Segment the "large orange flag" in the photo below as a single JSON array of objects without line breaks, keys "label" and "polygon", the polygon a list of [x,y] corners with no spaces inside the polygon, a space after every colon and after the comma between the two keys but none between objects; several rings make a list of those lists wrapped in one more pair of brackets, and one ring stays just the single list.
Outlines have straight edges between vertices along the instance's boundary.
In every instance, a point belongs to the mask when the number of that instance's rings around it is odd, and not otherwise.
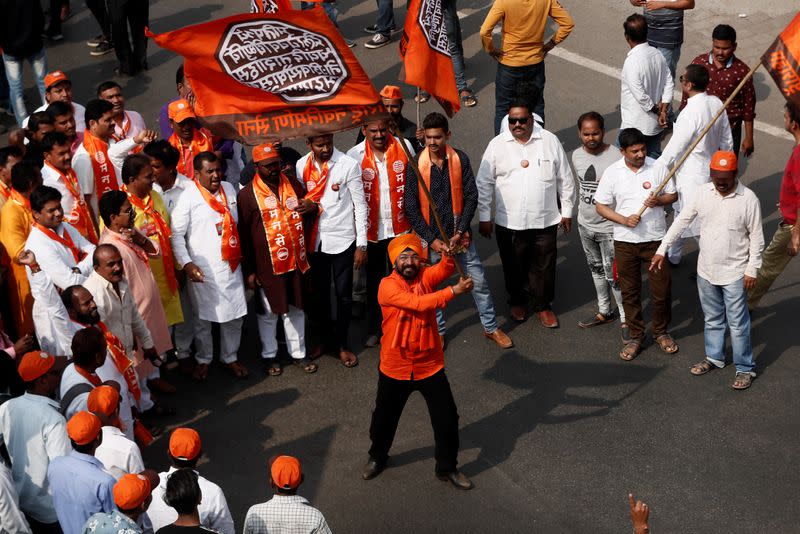
[{"label": "large orange flag", "polygon": [[274,14],[241,14],[156,35],[146,31],[161,47],[175,51],[184,57],[184,71],[195,96],[194,112],[215,135],[249,144],[342,131],[388,116],[375,88],[339,33],[321,8],[305,11],[284,11]]},{"label": "large orange flag", "polygon": [[250,13],[256,13],[269,14],[292,10],[291,4],[289,0],[250,0]]},{"label": "large orange flag", "polygon": [[448,38],[443,16],[442,0],[410,0],[400,46],[400,55],[404,65],[404,74],[400,77],[408,84],[419,87],[433,95],[442,106],[449,117],[460,109],[460,104],[451,57]]},{"label": "large orange flag", "polygon": [[799,12],[778,37],[762,57],[762,62],[773,78],[787,100],[800,110],[800,14]]}]

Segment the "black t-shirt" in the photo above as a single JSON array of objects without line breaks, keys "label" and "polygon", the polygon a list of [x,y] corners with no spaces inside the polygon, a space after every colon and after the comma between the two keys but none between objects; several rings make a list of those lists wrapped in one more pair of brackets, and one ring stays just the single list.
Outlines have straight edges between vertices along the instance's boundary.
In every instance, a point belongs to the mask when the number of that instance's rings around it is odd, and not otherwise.
[{"label": "black t-shirt", "polygon": [[201,526],[179,526],[172,524],[163,527],[157,530],[155,534],[204,534],[215,533],[218,531]]}]

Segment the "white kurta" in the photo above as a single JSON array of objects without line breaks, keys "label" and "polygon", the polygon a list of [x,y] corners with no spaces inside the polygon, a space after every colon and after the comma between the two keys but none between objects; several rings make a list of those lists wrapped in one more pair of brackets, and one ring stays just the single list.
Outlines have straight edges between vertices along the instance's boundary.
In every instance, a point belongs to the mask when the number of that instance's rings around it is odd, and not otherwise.
[{"label": "white kurta", "polygon": [[[62,236],[66,230],[77,247],[86,252],[86,256],[81,262],[76,263],[71,251],[63,245],[51,239],[35,227],[32,228],[25,247],[33,252],[42,270],[49,278],[58,288],[63,289],[73,285],[82,285],[92,270],[92,256],[95,246],[82,237],[76,229],[67,223],[63,223],[55,232]],[[43,350],[48,351],[45,347],[57,346],[60,351],[52,354],[62,355],[69,354],[71,343],[71,336],[68,340],[63,340],[51,320],[48,308],[35,296],[32,313],[38,341]],[[33,288],[34,278],[31,271],[27,269],[28,279]],[[72,272],[75,266],[81,273]],[[67,352],[63,352],[66,346]]]},{"label": "white kurta", "polygon": [[69,191],[63,179],[57,170],[46,164],[41,168],[41,173],[43,180],[43,185],[55,188],[57,190],[62,194],[61,205],[64,212],[64,220],[67,220],[73,209],[75,204],[75,199]]},{"label": "white kurta", "polygon": [[[90,204],[96,216],[99,218],[98,207],[98,199],[95,193],[95,177],[90,155],[81,143],[75,152],[72,159],[72,166],[78,176],[79,184],[84,195],[91,195]],[[137,145],[130,137],[117,143],[112,140],[109,142],[108,153],[109,158],[115,170],[118,185],[121,189],[122,183],[122,174],[121,170],[125,159],[133,148]]]},{"label": "white kurta", "polygon": [[[228,262],[224,261],[221,256],[221,237],[217,228],[224,218],[207,204],[198,188],[199,185],[193,183],[185,189],[171,215],[172,237],[171,241],[175,259],[181,267],[191,262],[198,266],[204,274],[204,281],[200,283],[186,281],[199,319],[213,322],[224,323],[245,316],[247,312],[241,266],[232,271]],[[232,185],[222,181],[221,185],[227,197],[228,206],[234,219],[238,221],[236,193]]]},{"label": "white kurta", "polygon": [[[677,213],[690,202],[697,187],[710,181],[710,164],[713,154],[719,150],[733,151],[733,141],[727,114],[724,110],[720,117],[706,135],[694,149],[674,175],[678,199],[674,206]],[[715,96],[711,96],[704,92],[690,97],[685,108],[680,113],[674,125],[673,134],[657,162],[670,168],[678,161],[692,142],[711,121],[714,116],[722,107],[722,102]],[[684,233],[682,237],[699,236],[699,224],[696,220]]]}]

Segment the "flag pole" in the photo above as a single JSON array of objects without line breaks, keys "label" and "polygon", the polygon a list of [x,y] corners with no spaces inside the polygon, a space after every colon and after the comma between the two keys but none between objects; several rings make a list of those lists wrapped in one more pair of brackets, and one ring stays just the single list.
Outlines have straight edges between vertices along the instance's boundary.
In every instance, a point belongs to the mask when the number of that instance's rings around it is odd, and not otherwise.
[{"label": "flag pole", "polygon": [[[450,240],[444,228],[438,213],[436,205],[426,184],[422,178],[417,164],[407,147],[405,138],[400,134],[396,124],[392,120],[392,133],[395,137],[397,141],[401,146],[406,155],[408,162],[416,176],[420,189],[426,197],[431,207],[436,226],[440,234],[445,240],[448,245]],[[457,271],[462,278],[467,278],[467,275],[463,269],[459,261],[454,262]]]},{"label": "flag pole", "polygon": [[417,129],[421,128],[420,127],[420,89],[421,88],[417,87],[416,92],[416,96],[415,100],[416,106],[416,119]]},{"label": "flag pole", "polygon": [[[716,113],[709,123],[687,149],[669,172],[665,178],[655,191],[650,195],[658,196],[679,168],[685,161],[694,149],[705,136],[731,102],[738,94],[747,82],[751,79],[762,63],[760,60],[748,73],[742,80],[723,104],[719,111]],[[642,206],[636,215],[641,216],[647,208],[647,206]]]}]

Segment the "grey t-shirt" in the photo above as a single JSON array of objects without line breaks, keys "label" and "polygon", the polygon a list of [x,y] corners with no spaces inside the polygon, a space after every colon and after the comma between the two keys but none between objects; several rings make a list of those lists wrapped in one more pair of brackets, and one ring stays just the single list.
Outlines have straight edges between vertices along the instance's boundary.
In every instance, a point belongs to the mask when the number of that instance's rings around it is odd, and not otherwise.
[{"label": "grey t-shirt", "polygon": [[597,156],[587,153],[582,146],[572,151],[571,158],[579,186],[578,211],[578,224],[591,231],[609,233],[613,233],[613,223],[596,213],[594,196],[600,179],[607,168],[621,158],[619,150],[610,144],[605,151]]},{"label": "grey t-shirt", "polygon": [[684,11],[670,8],[664,8],[650,12],[645,6],[643,13],[647,23],[648,29],[648,42],[652,47],[672,49],[679,48],[683,42],[684,38]]}]

